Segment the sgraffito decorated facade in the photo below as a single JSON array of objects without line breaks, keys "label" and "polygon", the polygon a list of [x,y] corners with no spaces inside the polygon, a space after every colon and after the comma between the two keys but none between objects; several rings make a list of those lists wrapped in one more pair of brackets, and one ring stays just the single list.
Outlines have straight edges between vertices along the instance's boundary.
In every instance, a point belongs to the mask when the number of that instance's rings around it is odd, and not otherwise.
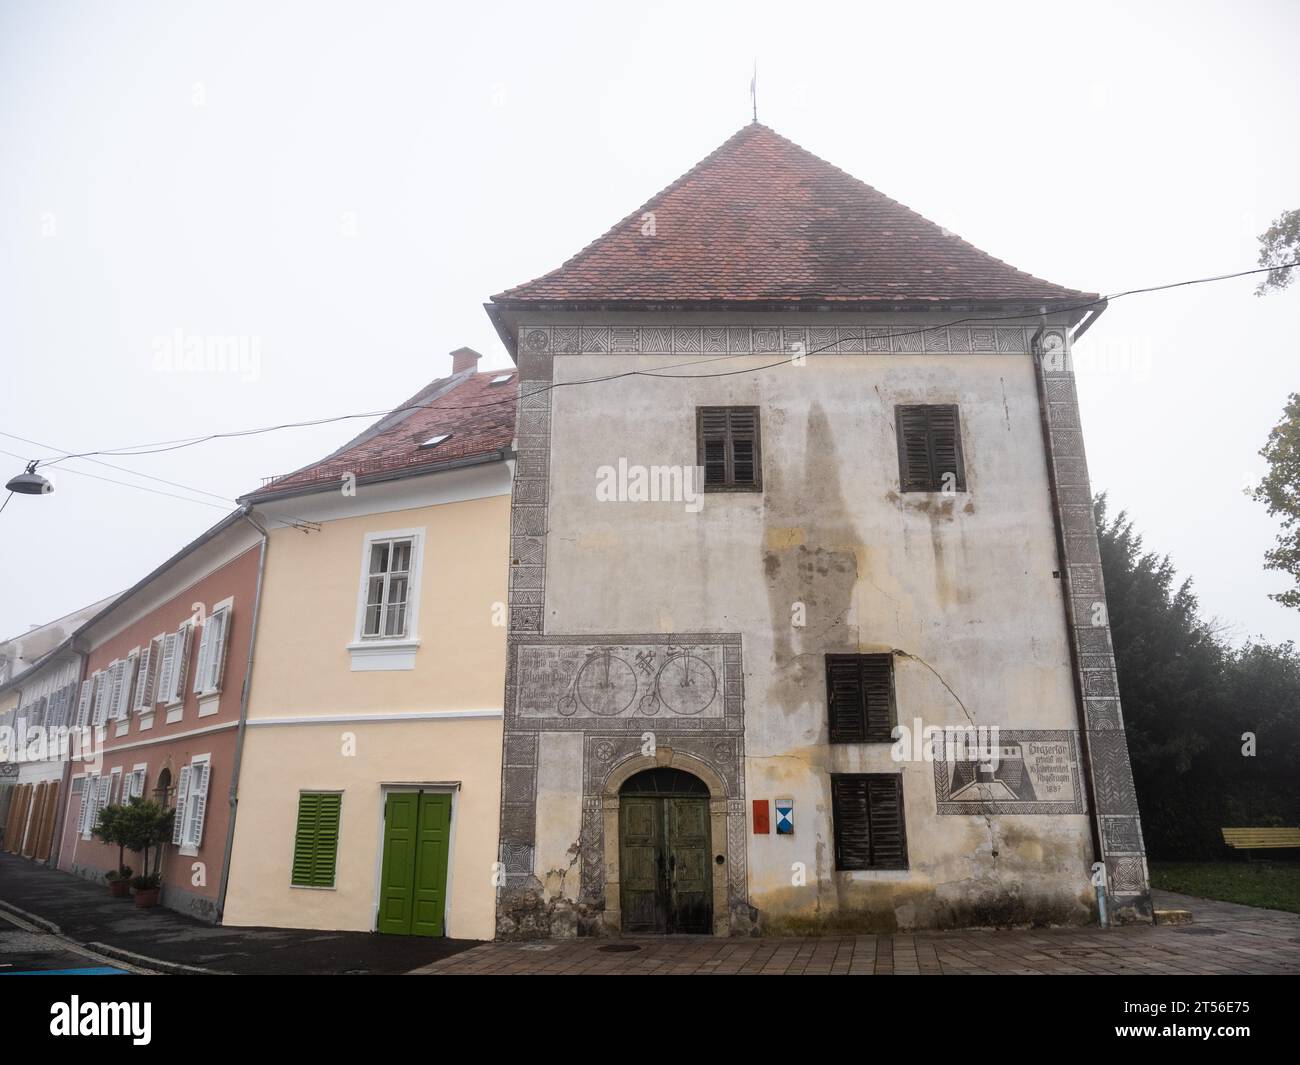
[{"label": "sgraffito decorated facade", "polygon": [[1120,920],[1150,917],[1146,868],[1115,680],[1069,349],[1101,309],[1095,295],[1053,285],[1009,267],[755,123],[557,270],[494,297],[487,310],[521,370],[510,549],[510,619],[502,782],[498,934],[504,937],[658,931],[758,932],[1083,922],[1094,919],[1099,883]]}]

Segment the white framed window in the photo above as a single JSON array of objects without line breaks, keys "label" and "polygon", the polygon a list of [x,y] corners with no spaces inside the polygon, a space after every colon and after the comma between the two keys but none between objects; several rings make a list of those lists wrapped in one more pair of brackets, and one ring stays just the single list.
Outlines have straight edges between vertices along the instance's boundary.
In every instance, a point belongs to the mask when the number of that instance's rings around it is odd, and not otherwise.
[{"label": "white framed window", "polygon": [[356,626],[351,650],[353,670],[413,668],[415,652],[418,648],[418,610],[425,529],[419,528],[368,534],[363,540]]},{"label": "white framed window", "polygon": [[211,769],[211,754],[195,755],[189,764],[181,768],[178,784],[177,799],[172,842],[180,847],[182,854],[191,855],[196,853],[201,844],[204,826]]},{"label": "white framed window", "polygon": [[233,601],[228,599],[214,607],[203,624],[193,686],[194,693],[201,696],[219,693],[222,685]]},{"label": "white framed window", "polygon": [[122,767],[115,767],[110,771],[108,792],[106,805],[112,805],[121,801],[123,797],[121,787],[123,776],[123,771]]},{"label": "white framed window", "polygon": [[127,780],[127,789],[122,801],[133,798],[144,798],[147,773],[147,763],[138,763],[133,766],[131,773]]}]

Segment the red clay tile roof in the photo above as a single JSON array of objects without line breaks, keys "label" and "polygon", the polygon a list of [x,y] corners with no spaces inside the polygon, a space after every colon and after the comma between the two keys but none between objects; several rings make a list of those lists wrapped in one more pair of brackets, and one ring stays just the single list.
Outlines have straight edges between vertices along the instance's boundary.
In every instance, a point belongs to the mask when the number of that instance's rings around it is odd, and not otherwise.
[{"label": "red clay tile roof", "polygon": [[[494,303],[664,301],[801,301],[1088,300],[1096,295],[1065,288],[1014,269],[756,122],[739,131],[699,164],[557,269],[492,297]],[[654,212],[655,236],[642,235],[643,215]]]},{"label": "red clay tile roof", "polygon": [[[430,466],[485,455],[508,447],[513,439],[518,380],[513,371],[465,372],[435,381],[336,451],[317,462],[268,483],[243,498],[252,502],[287,490],[336,485],[346,472],[361,477],[405,471],[416,476]],[[432,448],[421,449],[419,445],[433,437],[450,433],[450,438]],[[492,380],[509,373],[510,381],[493,385]]]}]

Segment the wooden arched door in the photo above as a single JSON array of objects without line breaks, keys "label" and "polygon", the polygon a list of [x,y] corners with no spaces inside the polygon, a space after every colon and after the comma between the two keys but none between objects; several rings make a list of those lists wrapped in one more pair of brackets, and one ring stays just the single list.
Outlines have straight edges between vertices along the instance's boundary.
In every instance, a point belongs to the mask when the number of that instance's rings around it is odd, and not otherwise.
[{"label": "wooden arched door", "polygon": [[712,881],[709,789],[699,778],[675,768],[661,767],[643,771],[629,778],[620,789],[620,907],[624,933],[678,933],[709,934],[712,930]]}]

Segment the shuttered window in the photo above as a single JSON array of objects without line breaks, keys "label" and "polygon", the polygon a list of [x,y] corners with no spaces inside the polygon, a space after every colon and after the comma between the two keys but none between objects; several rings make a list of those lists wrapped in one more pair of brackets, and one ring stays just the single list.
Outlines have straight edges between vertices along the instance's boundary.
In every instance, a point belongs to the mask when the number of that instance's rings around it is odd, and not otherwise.
[{"label": "shuttered window", "polygon": [[699,407],[697,411],[697,463],[704,468],[704,490],[709,491],[761,491],[761,453],[759,407]]},{"label": "shuttered window", "polygon": [[300,794],[293,858],[291,883],[295,886],[318,887],[334,887],[341,804],[341,792],[304,792]]},{"label": "shuttered window", "polygon": [[908,868],[901,774],[845,774],[831,776],[836,865],[837,870],[904,869]]},{"label": "shuttered window", "polygon": [[890,743],[895,722],[892,655],[885,653],[860,655],[826,655],[826,661],[829,738],[832,743]]},{"label": "shuttered window", "polygon": [[223,679],[230,614],[230,607],[222,607],[211,614],[203,625],[193,687],[195,693],[201,695],[213,694],[220,691]]},{"label": "shuttered window", "polygon": [[902,492],[966,491],[958,409],[956,405],[901,405],[895,407],[895,415],[900,467],[900,484]]}]

